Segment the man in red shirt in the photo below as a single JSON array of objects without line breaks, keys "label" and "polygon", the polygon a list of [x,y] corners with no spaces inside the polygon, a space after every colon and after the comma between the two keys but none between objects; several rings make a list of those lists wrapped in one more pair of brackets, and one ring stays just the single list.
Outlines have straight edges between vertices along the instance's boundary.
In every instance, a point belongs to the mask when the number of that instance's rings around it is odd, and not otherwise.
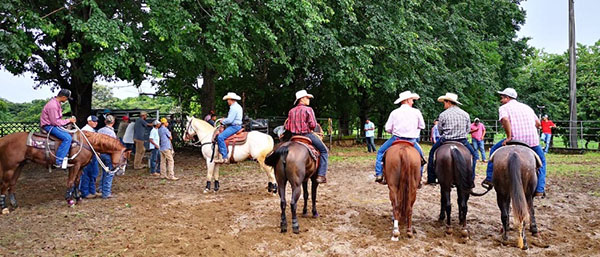
[{"label": "man in red shirt", "polygon": [[544,152],[548,153],[549,146],[551,141],[552,134],[551,129],[556,127],[556,126],[552,121],[548,119],[548,115],[544,115],[542,121],[541,120],[542,133],[541,140],[545,143]]},{"label": "man in red shirt", "polygon": [[319,166],[317,172],[317,183],[327,183],[326,176],[328,161],[328,150],[320,138],[312,133],[317,124],[313,109],[309,106],[311,97],[312,99],[314,95],[308,94],[306,90],[301,90],[296,93],[296,99],[297,105],[289,111],[287,123],[285,125],[285,129],[289,131],[294,135],[301,135],[310,138],[314,147],[320,152]]}]

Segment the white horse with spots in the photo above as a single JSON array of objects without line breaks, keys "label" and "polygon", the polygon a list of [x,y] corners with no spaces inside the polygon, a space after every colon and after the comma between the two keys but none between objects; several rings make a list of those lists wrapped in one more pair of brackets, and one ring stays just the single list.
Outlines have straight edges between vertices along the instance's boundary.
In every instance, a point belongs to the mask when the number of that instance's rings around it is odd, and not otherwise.
[{"label": "white horse with spots", "polygon": [[[194,144],[201,146],[201,151],[207,165],[207,184],[204,193],[210,192],[211,181],[214,177],[214,191],[219,191],[219,165],[215,165],[214,161],[221,158],[218,149],[218,145],[212,142],[215,133],[218,128],[211,125],[206,121],[192,117],[188,117],[187,120],[186,130],[184,136],[185,142],[197,136],[199,141]],[[268,192],[276,193],[277,187],[273,169],[264,163],[266,156],[273,150],[274,144],[273,138],[267,134],[257,131],[250,131],[247,135],[247,139],[244,144],[235,146],[235,151],[231,151],[233,146],[229,146],[228,152],[231,154],[233,152],[233,158],[236,162],[245,160],[249,158],[253,158],[257,160],[262,170],[267,174],[268,180]]]}]

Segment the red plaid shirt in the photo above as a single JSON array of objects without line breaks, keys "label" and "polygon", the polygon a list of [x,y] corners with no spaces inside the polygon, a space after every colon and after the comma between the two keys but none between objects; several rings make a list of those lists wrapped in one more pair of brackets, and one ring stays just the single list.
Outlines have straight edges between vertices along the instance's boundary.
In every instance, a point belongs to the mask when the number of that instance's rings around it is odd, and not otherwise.
[{"label": "red plaid shirt", "polygon": [[289,111],[287,123],[285,125],[285,129],[289,131],[294,134],[305,134],[309,133],[313,131],[317,124],[314,112],[312,108],[300,103]]}]

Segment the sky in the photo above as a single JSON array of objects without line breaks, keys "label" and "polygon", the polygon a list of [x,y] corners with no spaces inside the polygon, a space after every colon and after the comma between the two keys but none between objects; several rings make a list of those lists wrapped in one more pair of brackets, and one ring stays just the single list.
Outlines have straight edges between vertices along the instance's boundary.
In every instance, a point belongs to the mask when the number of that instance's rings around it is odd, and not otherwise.
[{"label": "sky", "polygon": [[[521,37],[530,37],[529,45],[549,53],[564,53],[568,48],[568,0],[528,0],[521,3],[527,14],[525,24],[517,34]],[[4,98],[12,102],[22,103],[37,99],[45,99],[55,95],[47,86],[37,89],[32,89],[35,84],[31,78],[31,74],[26,74],[16,77],[0,67],[0,98]],[[575,0],[575,12],[576,42],[586,45],[591,45],[600,39],[600,0]],[[101,81],[96,82],[112,87],[113,95],[120,98],[135,97],[142,93],[153,93],[157,91],[147,81],[138,89],[126,82],[112,83]]]}]

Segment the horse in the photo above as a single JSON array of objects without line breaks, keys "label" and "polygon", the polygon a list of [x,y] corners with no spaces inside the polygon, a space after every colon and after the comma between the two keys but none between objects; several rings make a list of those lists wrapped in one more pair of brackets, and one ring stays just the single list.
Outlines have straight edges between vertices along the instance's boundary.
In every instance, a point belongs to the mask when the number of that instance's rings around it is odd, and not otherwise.
[{"label": "horse", "polygon": [[507,145],[496,150],[490,158],[493,163],[493,183],[497,198],[497,203],[501,213],[501,218],[503,229],[502,239],[506,242],[508,228],[510,205],[512,199],[512,210],[514,221],[518,230],[518,239],[517,246],[524,250],[528,248],[524,228],[526,222],[530,221],[530,231],[533,236],[537,236],[538,232],[534,212],[533,198],[537,182],[537,168],[541,166],[541,162],[534,151],[527,147],[522,145]]},{"label": "horse", "polygon": [[452,185],[457,185],[457,201],[459,209],[459,223],[462,227],[461,232],[462,236],[468,236],[468,231],[466,225],[466,218],[468,206],[467,203],[473,186],[472,169],[472,160],[470,151],[465,146],[458,142],[448,141],[438,148],[435,153],[435,160],[436,174],[440,183],[441,199],[441,208],[439,217],[439,221],[442,222],[446,219],[446,233],[451,234],[453,229],[450,227],[451,221],[451,199],[450,194]]},{"label": "horse", "polygon": [[[189,141],[196,135],[199,139],[196,145],[200,146],[203,157],[206,161],[207,169],[207,176],[206,174],[207,184],[204,192],[207,193],[210,189],[210,183],[213,177],[215,181],[215,193],[219,188],[218,184],[219,174],[219,166],[214,163],[215,154],[218,155],[218,146],[213,142],[213,138],[218,128],[211,125],[207,122],[203,120],[188,116],[185,133],[183,137],[185,141]],[[269,193],[275,194],[277,189],[276,180],[272,169],[264,163],[266,156],[272,151],[274,144],[272,137],[264,133],[256,131],[250,131],[247,135],[247,139],[245,143],[240,145],[235,145],[235,152],[232,151],[232,146],[229,146],[229,152],[235,161],[242,161],[251,158],[255,158],[258,162],[261,169],[267,174],[268,180],[267,188]]]},{"label": "horse", "polygon": [[[46,157],[46,149],[39,149],[32,146],[27,146],[27,141],[30,134],[26,132],[18,132],[0,138],[0,176],[2,180],[0,184],[0,206],[3,215],[10,213],[6,201],[7,192],[9,195],[9,200],[11,205],[16,208],[18,204],[15,196],[16,183],[23,167],[29,161],[48,166],[52,165],[55,161],[54,153]],[[72,166],[68,168],[67,189],[65,198],[69,206],[78,203],[82,200],[78,187],[83,167],[90,162],[93,154],[89,146],[90,144],[96,151],[111,154],[113,162],[114,171],[124,171],[130,151],[125,148],[118,140],[108,136],[96,133],[84,131],[85,136],[89,139],[89,144],[82,139],[76,146],[71,147],[69,156],[72,156],[69,162]],[[75,138],[82,138],[80,132],[76,132]],[[54,140],[56,145],[60,144],[60,140]]]},{"label": "horse", "polygon": [[393,210],[393,226],[392,241],[397,241],[400,234],[399,229],[399,220],[402,224],[406,224],[406,232],[408,237],[413,237],[412,220],[412,209],[416,198],[417,190],[421,177],[420,171],[421,163],[421,157],[418,151],[414,148],[413,143],[406,141],[398,140],[385,152],[384,159],[384,177],[387,183],[389,191],[389,196]]},{"label": "horse", "polygon": [[[319,215],[316,206],[317,190],[318,184],[317,180],[318,157],[314,158],[311,151],[307,145],[311,143],[309,138],[302,137],[301,142],[295,141],[297,137],[292,137],[290,132],[284,134],[278,133],[280,137],[284,142],[280,143],[276,149],[266,158],[265,163],[275,169],[280,199],[281,216],[280,233],[287,233],[287,222],[285,213],[286,205],[286,185],[289,180],[292,190],[292,194],[290,206],[292,214],[292,225],[293,233],[298,234],[300,231],[297,216],[297,202],[300,196],[300,185],[302,185],[304,202],[303,213],[303,217],[308,217],[307,203],[308,199],[308,178],[311,182],[312,217],[316,219]],[[315,129],[317,135],[322,138],[321,128],[318,125]],[[292,141],[287,141],[290,136]]]}]

